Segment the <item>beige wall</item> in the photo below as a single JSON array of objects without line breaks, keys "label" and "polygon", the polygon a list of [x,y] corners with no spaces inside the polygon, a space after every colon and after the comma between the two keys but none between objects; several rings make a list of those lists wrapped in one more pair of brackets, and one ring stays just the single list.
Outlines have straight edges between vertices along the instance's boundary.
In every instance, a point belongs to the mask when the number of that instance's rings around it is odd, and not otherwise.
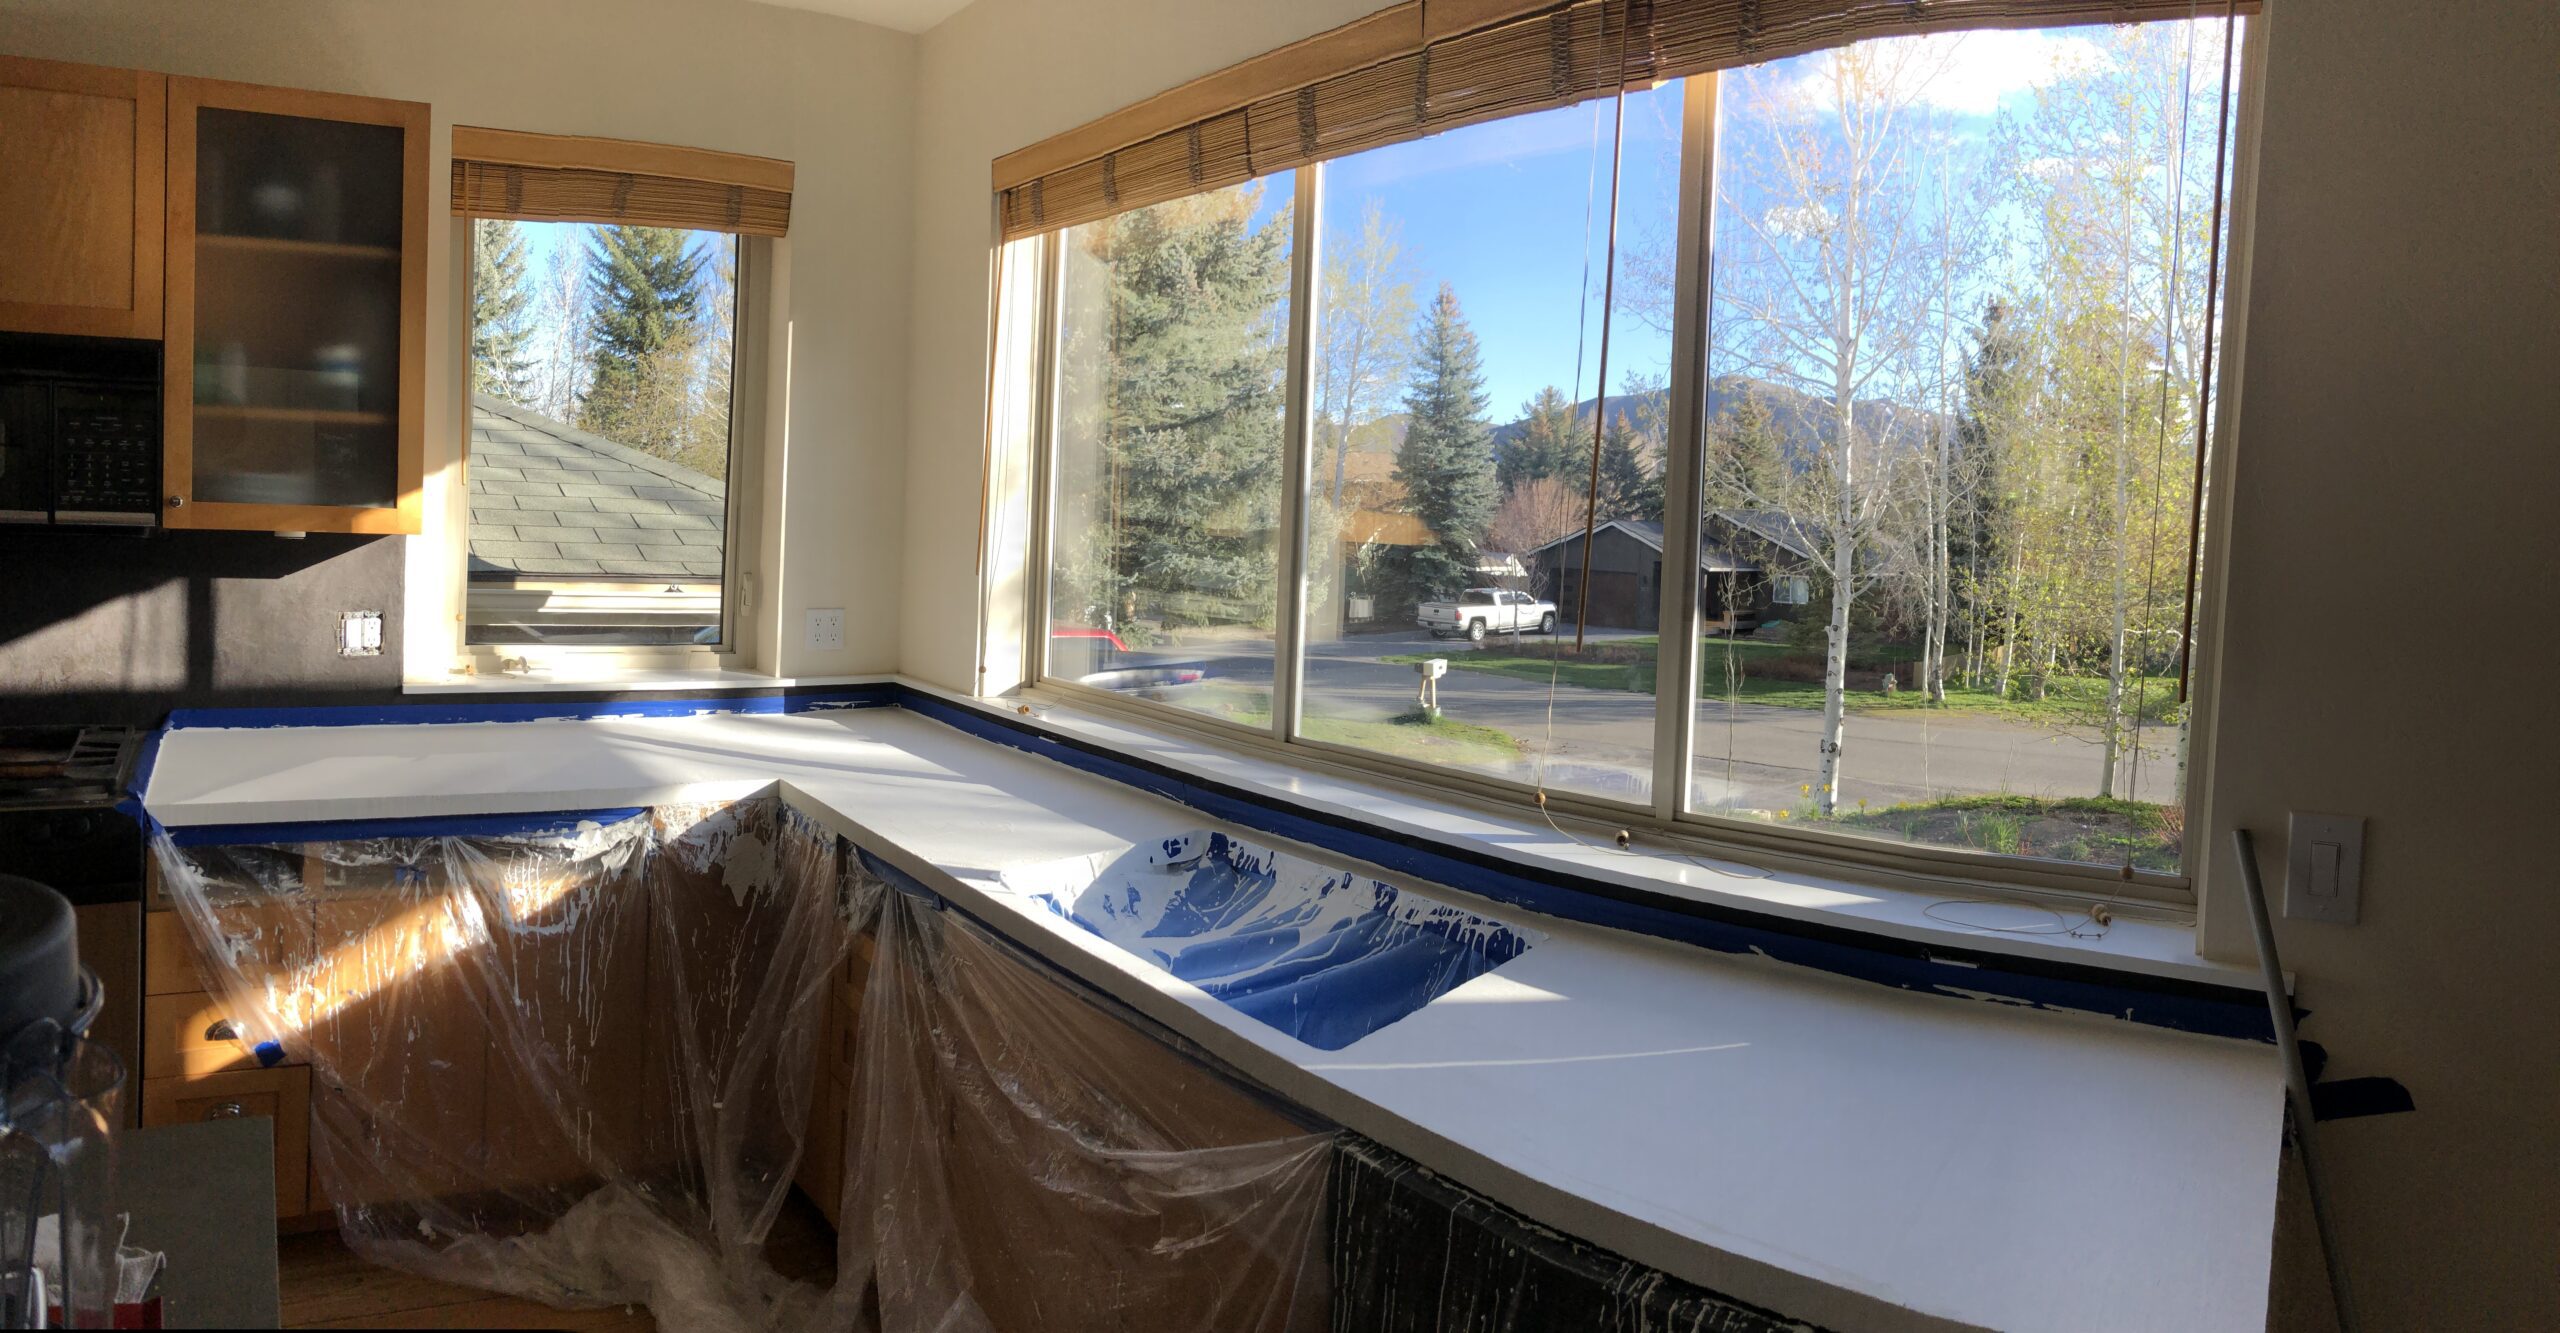
[{"label": "beige wall", "polygon": [[[788,499],[778,527],[790,546],[778,600],[767,568],[758,606],[767,665],[788,674],[884,671],[896,668],[905,443],[908,200],[916,38],[834,17],[736,0],[261,0],[257,3],[203,3],[198,0],[0,0],[0,52],[422,101],[434,106],[436,189],[445,181],[450,126],[458,123],[658,141],[788,158],[798,165],[791,239],[781,245],[782,300],[791,322],[793,371],[788,407]],[[428,330],[430,472],[452,459],[460,434],[448,214],[433,212]],[[842,606],[849,620],[845,651],[803,651],[804,610]]]},{"label": "beige wall", "polygon": [[2415,1114],[2328,1123],[2321,1133],[2368,1329],[2560,1328],[2560,851],[2553,842],[2560,735],[2552,693],[2560,638],[2560,9],[2543,0],[2473,0],[2451,7],[2394,0],[2274,0],[2249,288],[2210,831],[2217,854],[2205,923],[2211,952],[2247,957],[2248,926],[2223,893],[2232,881],[2227,829],[2240,824],[2275,836],[2260,852],[2279,888],[2286,811],[2337,811],[2370,817],[2361,924],[2278,923],[2281,946],[2335,1075],[2390,1074],[2412,1091]]},{"label": "beige wall", "polygon": [[[2560,801],[2560,727],[2546,698],[2560,655],[2560,30],[2545,0],[2477,0],[2449,10],[2385,0],[2269,0],[2268,87],[2237,451],[2219,732],[2205,835],[2219,849],[2235,821],[2273,834],[2263,854],[2279,867],[2287,809],[2370,815],[2363,925],[2279,927],[2334,1075],[2389,1074],[2411,1088],[2416,1114],[2331,1123],[2324,1131],[2367,1328],[2560,1327],[2560,856],[2541,836]],[[972,583],[986,349],[987,165],[992,157],[1226,63],[1355,17],[1370,0],[1293,5],[1187,0],[981,0],[925,36],[919,91],[908,555],[902,667],[955,689],[972,684],[976,611]],[[2220,895],[2233,883],[2227,851],[2206,886],[2210,953],[2250,957],[2246,924]]]}]

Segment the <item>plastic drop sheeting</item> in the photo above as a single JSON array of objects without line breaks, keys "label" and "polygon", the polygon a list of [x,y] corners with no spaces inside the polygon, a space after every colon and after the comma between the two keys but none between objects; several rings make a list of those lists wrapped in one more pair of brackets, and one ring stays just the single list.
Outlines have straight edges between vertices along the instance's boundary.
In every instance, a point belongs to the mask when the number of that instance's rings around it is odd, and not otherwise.
[{"label": "plastic drop sheeting", "polygon": [[[1205,1333],[1314,1333],[1332,1324],[1328,1210],[1335,1135],[1310,1131],[918,888],[893,886],[832,834],[769,798],[723,806],[674,808],[525,832],[207,847],[156,840],[165,898],[179,910],[239,1046],[209,1042],[210,1055],[311,1067],[312,1206],[334,1208],[347,1243],[373,1262],[569,1308],[640,1303],[668,1330],[1201,1330]],[[838,1273],[832,1287],[786,1281],[766,1264],[761,1246],[795,1176],[840,1180]]]}]

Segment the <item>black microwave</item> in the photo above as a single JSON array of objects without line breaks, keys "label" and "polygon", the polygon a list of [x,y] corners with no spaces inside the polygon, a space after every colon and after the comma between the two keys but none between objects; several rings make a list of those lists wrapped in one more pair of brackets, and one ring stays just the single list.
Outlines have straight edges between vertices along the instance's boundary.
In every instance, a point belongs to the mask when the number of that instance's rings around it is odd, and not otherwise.
[{"label": "black microwave", "polygon": [[148,528],[159,523],[162,461],[160,345],[115,339],[0,335],[0,523],[94,524]]}]

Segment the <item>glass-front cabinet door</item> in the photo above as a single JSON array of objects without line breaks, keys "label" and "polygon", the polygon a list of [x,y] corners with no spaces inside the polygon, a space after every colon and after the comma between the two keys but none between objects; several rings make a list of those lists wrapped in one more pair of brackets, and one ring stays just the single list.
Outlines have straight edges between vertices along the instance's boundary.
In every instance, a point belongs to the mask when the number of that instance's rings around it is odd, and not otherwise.
[{"label": "glass-front cabinet door", "polygon": [[169,88],[165,522],[170,527],[416,534],[420,518],[429,107],[419,104],[173,77]]}]

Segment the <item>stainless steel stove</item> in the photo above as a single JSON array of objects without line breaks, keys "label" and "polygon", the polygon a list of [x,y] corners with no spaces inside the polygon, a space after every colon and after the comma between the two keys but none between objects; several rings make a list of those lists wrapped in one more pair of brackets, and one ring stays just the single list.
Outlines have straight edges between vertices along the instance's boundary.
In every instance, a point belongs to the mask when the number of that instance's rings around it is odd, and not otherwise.
[{"label": "stainless steel stove", "polygon": [[[147,851],[139,822],[115,807],[132,779],[144,732],[126,727],[58,725],[0,728],[0,873],[24,877],[58,890],[75,904],[80,957],[100,978],[107,1000],[90,1033],[125,1058],[130,1078],[140,1078],[142,909]],[[139,1109],[139,1096],[127,1098],[128,1111]]]},{"label": "stainless steel stove", "polygon": [[95,726],[0,727],[0,810],[113,806],[120,797],[138,752],[141,733],[131,728]]}]

